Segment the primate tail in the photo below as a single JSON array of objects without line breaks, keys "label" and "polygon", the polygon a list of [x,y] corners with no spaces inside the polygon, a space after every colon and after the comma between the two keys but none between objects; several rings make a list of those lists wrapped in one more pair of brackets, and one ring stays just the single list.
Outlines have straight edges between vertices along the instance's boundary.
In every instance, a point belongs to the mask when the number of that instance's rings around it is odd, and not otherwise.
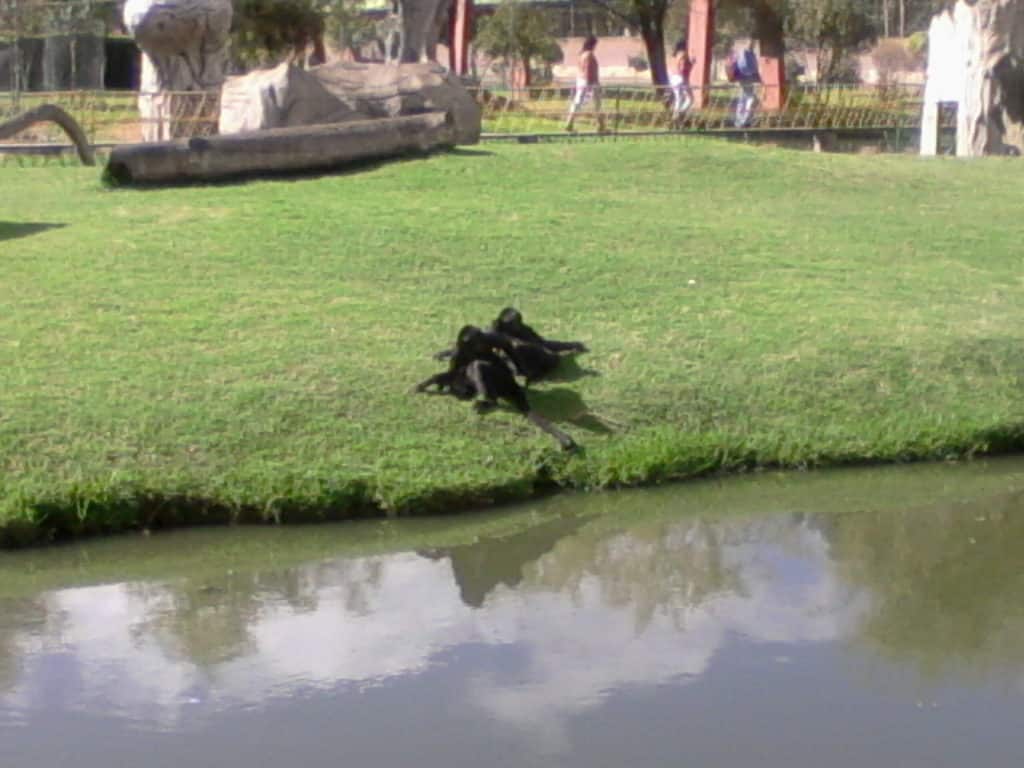
[{"label": "primate tail", "polygon": [[526,418],[558,441],[563,450],[570,451],[577,449],[577,445],[573,439],[567,434],[556,427],[549,421],[539,414],[531,410],[525,413]]}]

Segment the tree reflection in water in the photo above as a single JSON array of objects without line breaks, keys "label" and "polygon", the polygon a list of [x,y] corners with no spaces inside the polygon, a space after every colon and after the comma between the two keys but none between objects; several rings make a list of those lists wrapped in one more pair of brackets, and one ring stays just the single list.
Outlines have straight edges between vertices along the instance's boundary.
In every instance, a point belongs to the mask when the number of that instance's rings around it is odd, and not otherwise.
[{"label": "tree reflection in water", "polygon": [[[556,724],[598,705],[607,692],[633,686],[682,685],[701,678],[732,637],[796,647],[851,641],[936,680],[955,670],[1009,678],[1024,675],[1024,494],[1013,492],[881,511],[789,512],[723,516],[694,514],[693,496],[660,494],[646,510],[630,509],[611,494],[604,501],[621,505],[607,514],[547,516],[527,529],[470,544],[364,557],[328,558],[299,566],[275,568],[265,554],[249,568],[164,582],[131,582],[0,599],[0,709],[24,713],[47,707],[141,717],[162,729],[180,728],[187,706],[259,706],[298,690],[342,691],[406,679],[450,665],[461,648],[513,649],[520,660],[514,686],[494,670],[474,669],[461,696],[497,720],[527,730],[545,730],[553,744],[565,738]],[[54,682],[46,668],[58,652],[74,672]],[[779,499],[783,509],[799,505]]]}]

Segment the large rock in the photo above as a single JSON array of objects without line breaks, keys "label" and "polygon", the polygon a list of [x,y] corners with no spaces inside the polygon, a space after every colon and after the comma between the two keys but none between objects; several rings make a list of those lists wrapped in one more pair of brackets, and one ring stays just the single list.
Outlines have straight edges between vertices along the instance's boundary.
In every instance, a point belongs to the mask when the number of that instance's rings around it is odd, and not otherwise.
[{"label": "large rock", "polygon": [[220,87],[224,79],[232,17],[232,0],[126,0],[122,14],[125,24],[139,46],[155,67],[157,84],[161,90],[194,91]]},{"label": "large rock", "polygon": [[221,89],[221,108],[218,131],[222,134],[295,126],[342,122],[366,117],[338,99],[311,73],[286,62],[270,69],[257,70],[245,75],[229,78]]},{"label": "large rock", "polygon": [[158,141],[211,132],[219,109],[218,98],[226,67],[232,15],[232,0],[126,0],[122,14],[125,25],[143,52],[138,105],[143,122],[142,134],[145,141]]},{"label": "large rock", "polygon": [[1024,150],[1024,0],[959,0],[950,8],[946,8],[934,17],[929,30],[929,57],[922,126],[921,154],[935,154],[938,132],[938,104],[948,103],[957,105],[957,156],[1020,155]]},{"label": "large rock", "polygon": [[968,28],[968,49],[964,96],[958,117],[957,154],[970,155],[1007,154],[1020,155],[1024,150],[1024,0],[958,0],[953,16]]},{"label": "large rock", "polygon": [[388,118],[437,111],[450,113],[454,126],[456,144],[473,144],[479,140],[481,125],[481,110],[459,79],[437,64],[429,62],[392,65],[367,63],[337,62],[305,70],[285,65],[235,78],[229,78],[223,89],[219,129],[222,134],[245,130],[336,122],[357,119]]},{"label": "large rock", "polygon": [[442,25],[448,14],[449,4],[446,0],[397,0],[397,7],[401,27],[400,62],[425,62],[435,60],[436,48]]}]

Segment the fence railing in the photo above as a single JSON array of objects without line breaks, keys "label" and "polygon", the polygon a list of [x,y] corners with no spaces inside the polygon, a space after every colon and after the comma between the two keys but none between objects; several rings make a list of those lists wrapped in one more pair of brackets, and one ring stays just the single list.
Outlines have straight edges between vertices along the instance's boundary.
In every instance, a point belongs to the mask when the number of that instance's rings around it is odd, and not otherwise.
[{"label": "fence railing", "polygon": [[[920,127],[924,85],[900,84],[880,86],[848,85],[801,85],[788,88],[779,108],[774,110],[756,109],[748,129],[875,129]],[[710,131],[736,128],[736,101],[740,95],[739,85],[714,85],[707,89],[705,107],[689,109],[681,119],[673,120],[669,90],[631,86],[604,86],[601,91],[601,114],[607,133],[624,133],[643,131]],[[573,89],[568,87],[540,87],[520,89],[476,89],[475,95],[483,110],[483,130],[485,134],[520,134],[562,131]],[[598,130],[598,116],[592,105],[586,105],[575,117],[576,130]],[[763,85],[755,87],[760,105],[768,101]],[[698,104],[700,94],[694,89]]]},{"label": "fence railing", "polygon": [[[778,110],[755,109],[753,122],[744,130],[837,130],[915,128],[920,126],[923,85],[855,86],[791,86]],[[709,88],[705,106],[689,110],[681,120],[673,121],[667,88],[610,85],[602,88],[601,111],[606,132],[615,135],[645,132],[710,132],[735,129],[735,102],[740,92],[738,86],[716,85]],[[145,124],[138,111],[139,93],[130,91],[21,92],[16,99],[0,92],[0,121],[43,103],[55,103],[71,114],[81,125],[91,143],[101,145],[141,141]],[[548,86],[517,89],[474,88],[470,90],[482,109],[482,129],[485,137],[562,133],[573,88]],[[189,92],[172,99],[176,136],[208,135],[216,132],[217,112],[206,99]],[[57,127],[40,123],[3,143],[62,144],[67,140]],[[577,115],[574,128],[581,133],[598,130],[599,122],[592,105],[586,105]],[[759,98],[763,104],[766,95],[761,91]]]}]

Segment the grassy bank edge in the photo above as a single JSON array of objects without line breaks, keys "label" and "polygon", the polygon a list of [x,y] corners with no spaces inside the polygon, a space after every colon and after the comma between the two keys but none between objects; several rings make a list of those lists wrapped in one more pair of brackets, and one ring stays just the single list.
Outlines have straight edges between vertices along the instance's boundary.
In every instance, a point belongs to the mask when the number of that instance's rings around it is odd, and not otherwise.
[{"label": "grassy bank edge", "polygon": [[921,429],[912,434],[885,433],[835,436],[813,444],[793,444],[781,436],[744,436],[716,433],[690,434],[663,427],[632,434],[605,445],[596,455],[547,453],[539,457],[531,474],[494,483],[453,488],[428,487],[391,495],[371,478],[271,477],[273,490],[260,492],[241,490],[156,489],[124,473],[96,481],[76,481],[47,494],[8,493],[0,523],[0,549],[12,549],[119,532],[211,525],[307,524],[379,517],[449,514],[482,509],[564,490],[590,490],[648,486],[715,475],[720,476],[762,469],[816,469],[940,460],[957,460],[1024,452],[1023,422],[971,429],[959,424]]}]

